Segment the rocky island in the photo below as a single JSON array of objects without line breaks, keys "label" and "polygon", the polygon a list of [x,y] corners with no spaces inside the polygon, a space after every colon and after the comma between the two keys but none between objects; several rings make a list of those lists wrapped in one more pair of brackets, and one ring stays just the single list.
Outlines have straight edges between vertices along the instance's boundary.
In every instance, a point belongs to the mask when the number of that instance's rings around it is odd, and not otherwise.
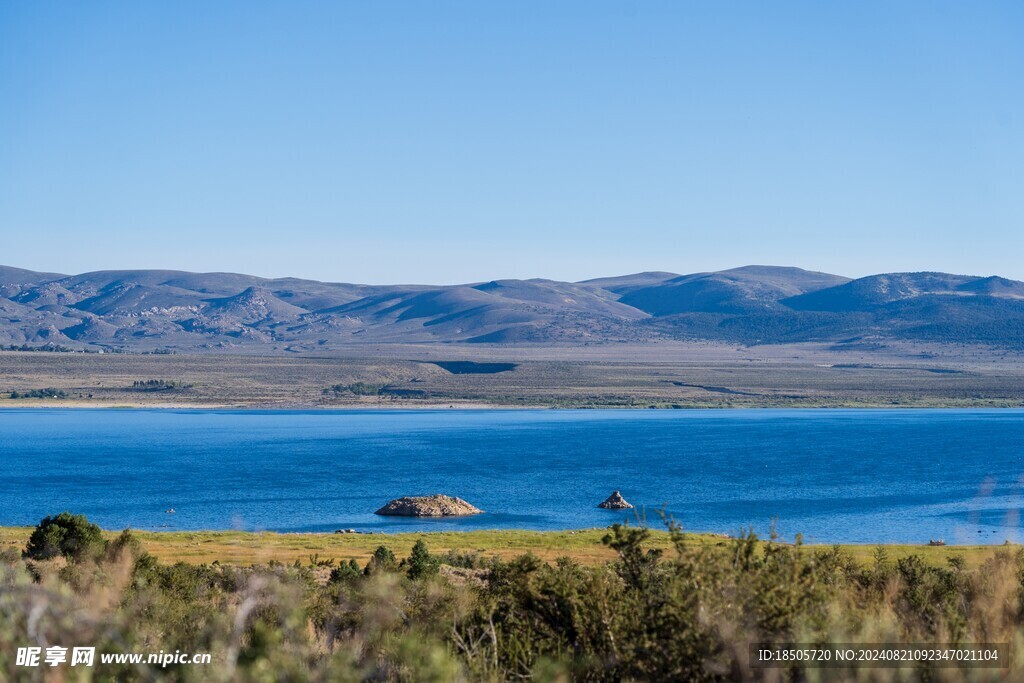
[{"label": "rocky island", "polygon": [[374,514],[388,516],[435,517],[464,516],[479,514],[483,511],[460,498],[441,494],[429,495],[431,496],[405,497],[392,500],[383,507],[377,510]]},{"label": "rocky island", "polygon": [[634,506],[624,499],[619,491],[615,490],[607,499],[598,505],[599,508],[617,510],[628,509],[632,509]]}]

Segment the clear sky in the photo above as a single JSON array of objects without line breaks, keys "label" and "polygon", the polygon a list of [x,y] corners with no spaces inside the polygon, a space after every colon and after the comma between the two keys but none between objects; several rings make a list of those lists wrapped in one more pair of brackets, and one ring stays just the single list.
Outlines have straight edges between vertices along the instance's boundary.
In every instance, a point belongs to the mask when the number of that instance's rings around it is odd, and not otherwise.
[{"label": "clear sky", "polygon": [[575,279],[647,270],[690,272],[754,263],[798,266],[855,276],[896,270],[937,270],[1024,278],[1024,3],[923,1],[777,2],[426,1],[236,2],[39,2],[0,2],[0,264],[66,272],[115,268],[220,270],[343,281],[450,283],[508,277]]}]

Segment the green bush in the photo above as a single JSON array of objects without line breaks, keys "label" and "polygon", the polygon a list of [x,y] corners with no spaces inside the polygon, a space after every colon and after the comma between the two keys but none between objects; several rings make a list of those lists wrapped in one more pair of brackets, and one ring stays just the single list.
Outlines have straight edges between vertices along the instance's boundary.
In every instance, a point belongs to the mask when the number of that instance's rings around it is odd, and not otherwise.
[{"label": "green bush", "polygon": [[363,572],[355,558],[346,563],[342,563],[331,571],[329,583],[340,583],[352,581],[363,575]]},{"label": "green bush", "polygon": [[51,388],[27,390],[25,391],[13,391],[9,394],[11,399],[63,399],[68,397],[65,391],[51,387]]},{"label": "green bush", "polygon": [[105,549],[106,543],[98,526],[89,522],[84,515],[74,515],[69,512],[63,512],[54,517],[48,516],[39,523],[31,535],[24,554],[31,559],[44,560],[59,556],[63,556],[73,561],[98,557]]},{"label": "green bush", "polygon": [[407,574],[410,579],[414,580],[437,573],[439,568],[439,560],[430,554],[424,541],[421,539],[416,541],[411,551],[410,557],[404,562],[407,569]]},{"label": "green bush", "polygon": [[398,569],[398,564],[394,554],[388,547],[381,545],[376,548],[372,556],[365,569],[365,574],[368,575],[385,571],[394,571]]},{"label": "green bush", "polygon": [[160,379],[149,379],[147,380],[135,380],[132,384],[132,389],[138,391],[154,392],[159,391],[169,391],[192,388],[192,384],[185,384],[179,381]]},{"label": "green bush", "polygon": [[323,390],[323,394],[341,394],[350,393],[357,396],[375,396],[380,394],[384,388],[384,385],[367,383],[361,381],[349,384],[336,384]]}]

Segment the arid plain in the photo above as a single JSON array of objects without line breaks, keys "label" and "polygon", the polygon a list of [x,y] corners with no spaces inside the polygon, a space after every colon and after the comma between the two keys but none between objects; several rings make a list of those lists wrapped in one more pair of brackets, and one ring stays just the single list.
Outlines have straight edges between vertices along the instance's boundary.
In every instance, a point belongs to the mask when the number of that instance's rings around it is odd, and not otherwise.
[{"label": "arid plain", "polygon": [[744,346],[708,343],[646,345],[599,345],[573,348],[546,346],[516,348],[474,345],[383,345],[320,356],[162,355],[35,352],[0,352],[0,405],[7,407],[80,406],[315,408],[380,407],[582,407],[605,408],[851,407],[1024,407],[1024,367],[1020,352],[921,344],[892,344],[883,349],[841,350],[822,344]]}]

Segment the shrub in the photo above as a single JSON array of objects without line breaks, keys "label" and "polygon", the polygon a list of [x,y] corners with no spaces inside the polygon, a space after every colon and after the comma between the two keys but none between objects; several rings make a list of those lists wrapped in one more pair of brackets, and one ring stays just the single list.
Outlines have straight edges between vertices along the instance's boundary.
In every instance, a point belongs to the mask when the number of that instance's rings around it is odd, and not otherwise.
[{"label": "shrub", "polygon": [[462,551],[453,549],[446,552],[438,557],[440,564],[458,568],[473,569],[486,569],[492,566],[495,562],[494,558],[489,558],[483,555],[478,551]]},{"label": "shrub", "polygon": [[360,381],[350,384],[336,384],[323,390],[323,394],[341,394],[350,393],[359,396],[375,396],[380,394],[384,388],[383,385],[367,383]]},{"label": "shrub", "polygon": [[89,522],[84,515],[74,515],[69,512],[63,512],[54,517],[48,516],[39,523],[31,535],[24,554],[31,559],[44,560],[59,556],[63,556],[73,561],[97,557],[103,553],[106,545],[99,527]]},{"label": "shrub", "polygon": [[421,539],[416,541],[411,551],[410,557],[406,560],[407,574],[409,578],[414,580],[437,573],[440,565],[438,558],[431,556],[424,541]]},{"label": "shrub", "polygon": [[365,569],[365,574],[369,575],[383,571],[393,571],[397,569],[397,562],[393,552],[385,546],[381,545],[376,548],[372,556]]},{"label": "shrub", "polygon": [[19,392],[14,390],[10,394],[10,399],[47,399],[51,398],[62,399],[68,397],[65,391],[51,387],[51,388],[27,390]]},{"label": "shrub", "polygon": [[165,391],[191,388],[192,385],[176,381],[160,379],[150,379],[146,380],[135,380],[132,384],[132,389],[139,391]]},{"label": "shrub", "polygon": [[351,559],[348,563],[343,562],[337,567],[332,569],[329,580],[330,583],[339,583],[351,581],[363,575],[363,573],[358,563],[355,559]]}]

